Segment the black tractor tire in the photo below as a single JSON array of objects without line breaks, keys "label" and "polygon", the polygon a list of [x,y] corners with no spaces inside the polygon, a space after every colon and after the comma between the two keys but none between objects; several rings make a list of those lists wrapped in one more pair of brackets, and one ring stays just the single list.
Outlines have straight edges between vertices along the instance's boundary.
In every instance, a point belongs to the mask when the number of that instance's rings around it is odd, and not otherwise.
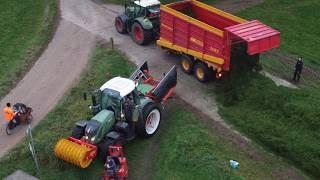
[{"label": "black tractor tire", "polygon": [[124,21],[119,17],[119,16],[115,18],[115,27],[117,31],[118,32],[122,34],[126,34],[127,32],[127,23]]},{"label": "black tractor tire", "polygon": [[101,160],[105,163],[106,159],[106,158],[109,154],[109,147],[110,145],[114,145],[115,143],[115,141],[114,140],[109,138],[106,138],[102,140],[98,145],[98,155]]},{"label": "black tractor tire", "polygon": [[195,64],[194,69],[194,74],[198,81],[203,82],[203,83],[208,81],[209,78],[211,74],[212,74],[210,69],[208,68],[207,64],[206,64],[202,62],[199,62]]},{"label": "black tractor tire", "polygon": [[75,126],[72,131],[71,137],[78,139],[81,139],[85,134],[85,127]]},{"label": "black tractor tire", "polygon": [[194,64],[195,64],[194,60],[191,59],[193,58],[187,55],[183,54],[181,57],[181,61],[180,62],[181,68],[183,71],[184,72],[187,74],[192,74],[194,69]]},{"label": "black tractor tire", "polygon": [[[142,117],[140,117],[136,125],[136,131],[139,136],[144,137],[150,137],[156,133],[159,128],[161,121],[161,108],[155,103],[150,103],[145,106],[142,111]],[[148,124],[148,119],[151,114],[152,113],[156,113],[159,117],[159,121],[160,122],[156,123],[156,129],[152,129],[154,130],[148,132],[146,125],[147,122]]]},{"label": "black tractor tire", "polygon": [[152,41],[152,39],[153,35],[152,30],[148,30],[143,28],[141,24],[137,22],[136,22],[132,25],[131,32],[131,36],[134,42],[138,44],[139,45],[145,45]]}]

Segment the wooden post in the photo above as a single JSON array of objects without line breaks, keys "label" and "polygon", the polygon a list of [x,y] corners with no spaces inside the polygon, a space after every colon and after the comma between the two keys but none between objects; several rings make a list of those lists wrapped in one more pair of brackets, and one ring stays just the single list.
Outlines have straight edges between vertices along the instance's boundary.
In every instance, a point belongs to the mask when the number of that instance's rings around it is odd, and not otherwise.
[{"label": "wooden post", "polygon": [[114,41],[112,37],[110,38],[111,48],[113,51],[114,49]]}]

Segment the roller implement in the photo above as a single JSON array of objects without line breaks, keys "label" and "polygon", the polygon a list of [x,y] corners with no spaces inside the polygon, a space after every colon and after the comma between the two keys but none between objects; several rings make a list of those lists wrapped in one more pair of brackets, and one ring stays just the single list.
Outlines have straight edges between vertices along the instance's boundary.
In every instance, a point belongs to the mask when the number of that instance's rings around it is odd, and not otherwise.
[{"label": "roller implement", "polygon": [[[158,129],[161,119],[161,111],[164,102],[173,94],[177,81],[177,71],[174,65],[161,81],[154,79],[149,73],[148,66],[145,61],[129,78],[116,77],[108,81],[97,90],[92,93],[92,104],[91,109],[94,116],[89,120],[84,120],[77,122],[72,132],[71,137],[59,140],[54,149],[56,157],[73,164],[82,168],[88,167],[94,158],[98,155],[105,162],[110,146],[117,144],[121,144],[134,138],[138,135],[144,137],[151,137]],[[88,96],[85,92],[84,99]]]}]

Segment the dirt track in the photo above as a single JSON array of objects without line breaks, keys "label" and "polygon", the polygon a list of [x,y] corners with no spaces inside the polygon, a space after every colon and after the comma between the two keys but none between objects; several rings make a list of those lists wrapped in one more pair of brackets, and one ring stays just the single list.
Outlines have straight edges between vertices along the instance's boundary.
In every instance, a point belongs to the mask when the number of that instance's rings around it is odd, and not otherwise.
[{"label": "dirt track", "polygon": [[[74,83],[86,65],[91,50],[95,45],[95,36],[90,33],[67,21],[61,20],[58,28],[53,39],[35,64],[27,74],[10,93],[3,98],[0,103],[0,107],[4,107],[7,102],[22,102],[30,106],[34,109],[33,115],[34,119],[33,125],[37,124],[57,103],[63,95]],[[5,135],[5,127],[3,123],[2,115],[0,118],[1,123],[0,128],[0,156],[4,155],[4,154],[24,137],[26,126],[20,126],[15,130],[13,135],[9,136]]]},{"label": "dirt track", "polygon": [[[123,7],[112,5],[100,5],[88,0],[64,0],[60,2],[61,10],[61,21],[55,36],[42,56],[31,70],[15,89],[10,92],[1,102],[1,108],[8,101],[15,102],[17,101],[26,103],[34,108],[35,124],[48,113],[77,78],[86,64],[91,50],[95,43],[95,36],[108,40],[113,37],[116,46],[127,55],[130,60],[137,64],[148,61],[150,69],[159,77],[169,69],[173,64],[179,64],[178,58],[167,54],[154,44],[143,47],[134,44],[129,35],[120,35],[115,31],[113,23],[117,13],[123,11]],[[192,105],[196,110],[200,111],[211,120],[225,128],[227,133],[234,142],[243,146],[245,151],[249,151],[256,152],[248,139],[240,135],[229,127],[221,118],[217,112],[218,108],[215,100],[211,98],[207,98],[206,94],[214,91],[214,83],[201,84],[192,76],[186,75],[179,70],[179,79],[176,94],[184,101]],[[0,138],[0,156],[22,139],[25,127],[20,127],[13,136],[7,137],[4,131],[1,131]],[[0,129],[5,129],[2,125]]]}]

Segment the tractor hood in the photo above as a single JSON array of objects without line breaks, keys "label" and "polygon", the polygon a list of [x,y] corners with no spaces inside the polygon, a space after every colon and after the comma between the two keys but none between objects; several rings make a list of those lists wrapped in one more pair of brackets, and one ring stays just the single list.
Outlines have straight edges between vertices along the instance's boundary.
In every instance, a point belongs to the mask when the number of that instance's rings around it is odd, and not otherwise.
[{"label": "tractor hood", "polygon": [[88,122],[86,126],[85,133],[86,138],[90,143],[95,144],[99,143],[103,138],[105,134],[109,131],[115,122],[114,114],[112,111],[106,110],[102,110],[97,114]]}]

